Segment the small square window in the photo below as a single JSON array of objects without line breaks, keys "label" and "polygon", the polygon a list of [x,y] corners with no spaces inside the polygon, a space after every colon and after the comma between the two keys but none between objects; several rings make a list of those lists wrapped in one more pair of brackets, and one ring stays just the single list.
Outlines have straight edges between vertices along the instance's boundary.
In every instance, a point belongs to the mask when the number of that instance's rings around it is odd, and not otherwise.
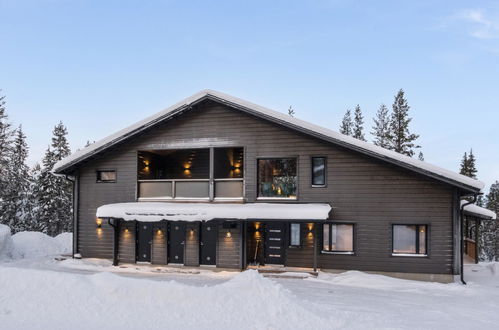
[{"label": "small square window", "polygon": [[354,252],[354,224],[323,224],[323,251],[327,252],[344,253],[348,253],[350,254]]},{"label": "small square window", "polygon": [[393,243],[392,253],[394,254],[403,255],[407,254],[412,255],[427,255],[427,225],[393,225]]},{"label": "small square window", "polygon": [[312,157],[311,164],[312,162],[312,186],[319,187],[324,187],[326,184],[326,158],[324,157]]},{"label": "small square window", "polygon": [[290,226],[290,246],[292,246],[297,247],[301,245],[301,237],[300,232],[301,232],[299,223],[292,223]]},{"label": "small square window", "polygon": [[99,170],[95,173],[97,173],[97,181],[98,183],[102,183],[106,182],[109,183],[116,182],[116,171],[114,170]]}]

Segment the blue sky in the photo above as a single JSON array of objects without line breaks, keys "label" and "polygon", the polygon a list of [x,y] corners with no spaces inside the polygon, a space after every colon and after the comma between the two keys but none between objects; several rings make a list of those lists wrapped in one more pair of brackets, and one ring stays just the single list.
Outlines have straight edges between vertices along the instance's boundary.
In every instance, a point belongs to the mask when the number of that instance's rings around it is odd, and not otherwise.
[{"label": "blue sky", "polygon": [[7,97],[9,118],[16,125],[22,124],[28,137],[31,164],[41,158],[49,142],[53,126],[60,120],[67,125],[72,149],[83,146],[87,140],[97,140],[162,109],[204,88],[216,89],[283,112],[292,104],[298,117],[337,130],[345,110],[359,104],[363,110],[368,131],[372,125],[372,118],[381,102],[391,106],[395,92],[403,87],[411,107],[413,132],[421,135],[419,141],[427,161],[456,171],[463,153],[472,147],[478,159],[479,178],[489,185],[499,177],[499,3],[494,1],[263,1],[27,1],[0,0],[0,87]]}]

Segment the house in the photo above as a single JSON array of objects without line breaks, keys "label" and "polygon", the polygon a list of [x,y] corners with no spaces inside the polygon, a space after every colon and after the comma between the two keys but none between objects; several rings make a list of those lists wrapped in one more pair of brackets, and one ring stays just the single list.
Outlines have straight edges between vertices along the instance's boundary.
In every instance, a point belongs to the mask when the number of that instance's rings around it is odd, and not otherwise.
[{"label": "house", "polygon": [[493,261],[499,258],[499,237],[495,234],[499,229],[497,225],[497,215],[492,211],[474,204],[464,205],[467,201],[462,201],[464,222],[464,251],[467,261],[473,263],[477,263],[480,261]]},{"label": "house", "polygon": [[484,185],[476,180],[332,131],[217,91],[205,90],[75,153],[56,164],[54,171],[74,182],[74,253],[86,258],[112,258],[115,264],[139,262],[238,269],[267,265],[321,269],[326,271],[357,270],[428,280],[450,281],[461,272],[462,228],[460,201],[465,197],[479,194]]}]

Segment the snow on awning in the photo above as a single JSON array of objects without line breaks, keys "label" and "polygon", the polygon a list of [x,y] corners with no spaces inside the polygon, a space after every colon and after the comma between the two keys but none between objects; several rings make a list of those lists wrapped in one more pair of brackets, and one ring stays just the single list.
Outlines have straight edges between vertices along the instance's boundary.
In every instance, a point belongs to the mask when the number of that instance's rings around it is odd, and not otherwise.
[{"label": "snow on awning", "polygon": [[121,203],[104,205],[98,208],[96,214],[97,218],[114,218],[123,219],[126,221],[155,222],[163,220],[196,221],[218,219],[278,219],[301,220],[326,220],[332,207],[328,204],[319,204],[317,203],[305,204],[261,203],[233,204],[213,203],[178,203],[156,202],[132,202],[130,203]]},{"label": "snow on awning", "polygon": [[[496,213],[488,209],[479,206],[475,204],[469,204],[464,207],[465,212],[476,216],[482,218],[496,220],[497,217]],[[461,202],[461,206],[468,202],[462,200]]]}]

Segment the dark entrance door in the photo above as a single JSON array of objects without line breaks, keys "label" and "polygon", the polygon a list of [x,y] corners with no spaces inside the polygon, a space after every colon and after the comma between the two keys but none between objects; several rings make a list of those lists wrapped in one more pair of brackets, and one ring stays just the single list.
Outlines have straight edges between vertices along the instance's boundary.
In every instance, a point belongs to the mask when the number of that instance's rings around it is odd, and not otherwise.
[{"label": "dark entrance door", "polygon": [[200,244],[201,246],[201,255],[200,264],[207,265],[216,265],[216,250],[217,232],[217,228],[216,223],[208,222],[202,222],[201,225],[201,240]]},{"label": "dark entrance door", "polygon": [[137,251],[136,260],[139,262],[151,262],[151,252],[153,233],[153,227],[152,223],[144,222],[139,222],[137,226]]},{"label": "dark entrance door", "polygon": [[271,264],[284,265],[284,255],[285,227],[285,223],[279,222],[267,222],[265,225],[265,264]]},{"label": "dark entrance door", "polygon": [[186,224],[181,222],[171,222],[170,225],[170,232],[169,247],[168,252],[169,250],[169,257],[168,259],[169,263],[173,263],[182,264],[184,263],[184,250],[186,234]]}]

